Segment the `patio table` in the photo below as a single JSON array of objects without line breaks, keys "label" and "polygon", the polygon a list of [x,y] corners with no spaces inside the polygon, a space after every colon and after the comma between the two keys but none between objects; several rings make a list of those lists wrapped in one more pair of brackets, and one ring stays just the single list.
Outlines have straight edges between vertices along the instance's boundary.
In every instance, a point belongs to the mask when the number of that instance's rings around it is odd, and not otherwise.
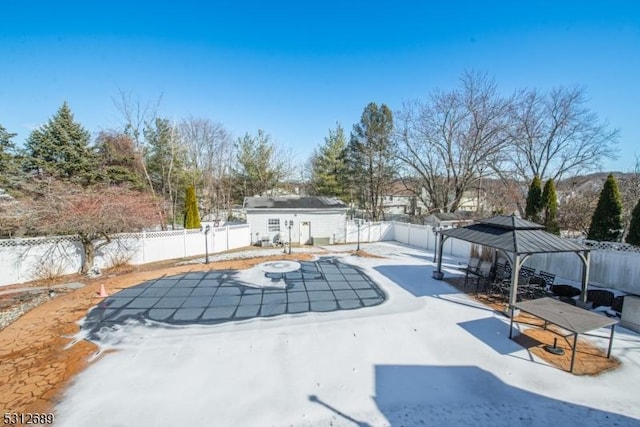
[{"label": "patio table", "polygon": [[618,323],[618,319],[613,319],[548,297],[544,298],[531,300],[513,304],[511,307],[511,316],[509,338],[512,339],[514,310],[518,309],[541,319],[545,322],[544,328],[549,323],[554,324],[573,333],[574,338],[570,368],[569,372],[573,372],[574,363],[577,345],[577,339],[579,334],[584,333],[607,326],[611,327],[607,357],[610,358],[615,325]]}]

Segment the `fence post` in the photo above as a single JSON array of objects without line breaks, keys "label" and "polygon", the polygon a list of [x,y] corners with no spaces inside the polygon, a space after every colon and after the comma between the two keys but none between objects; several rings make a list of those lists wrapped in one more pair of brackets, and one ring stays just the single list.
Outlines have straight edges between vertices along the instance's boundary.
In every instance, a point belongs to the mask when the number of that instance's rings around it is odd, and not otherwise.
[{"label": "fence post", "polygon": [[143,265],[146,261],[145,251],[146,241],[146,231],[143,230],[142,233],[142,263]]},{"label": "fence post", "polygon": [[183,256],[186,257],[187,255],[186,239],[187,235],[186,231],[188,230],[184,229],[183,230]]},{"label": "fence post", "polygon": [[349,222],[348,218],[345,214],[345,225],[344,229],[345,229],[344,239],[344,243],[348,243],[348,233],[349,227],[348,229]]},{"label": "fence post", "polygon": [[229,226],[226,226],[226,250],[229,250]]},{"label": "fence post", "polygon": [[[20,250],[17,250],[16,252],[18,256],[17,259],[18,268],[17,271],[17,279],[18,279],[17,283],[21,283],[22,275],[22,254]],[[17,245],[14,247],[19,248],[20,248],[21,244],[20,238],[17,239]]]}]

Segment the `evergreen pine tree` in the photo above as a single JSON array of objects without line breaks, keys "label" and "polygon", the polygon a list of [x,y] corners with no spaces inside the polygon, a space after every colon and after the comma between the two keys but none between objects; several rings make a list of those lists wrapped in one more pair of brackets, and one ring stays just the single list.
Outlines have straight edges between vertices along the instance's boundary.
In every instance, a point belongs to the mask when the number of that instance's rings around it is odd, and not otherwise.
[{"label": "evergreen pine tree", "polygon": [[640,246],[640,198],[638,202],[632,212],[632,215],[630,223],[629,230],[628,234],[626,238],[626,242],[633,245]]},{"label": "evergreen pine tree", "polygon": [[314,193],[319,196],[329,196],[336,197],[343,200],[347,200],[347,184],[348,178],[345,157],[345,150],[347,146],[346,137],[342,127],[339,123],[335,130],[329,130],[329,136],[325,138],[325,144],[317,151],[313,155],[311,160],[312,174],[311,179]]},{"label": "evergreen pine tree", "polygon": [[189,186],[186,190],[185,205],[184,228],[187,229],[197,229],[201,227],[200,218],[197,203],[196,197],[195,190],[193,186]]},{"label": "evergreen pine tree", "polygon": [[100,172],[100,179],[106,183],[119,185],[122,184],[130,184],[133,188],[140,189],[145,188],[144,177],[144,170],[143,161],[140,153],[136,150],[133,139],[124,133],[112,132],[101,132],[96,139],[95,149],[96,148],[97,161]]},{"label": "evergreen pine tree", "polygon": [[6,181],[8,175],[13,172],[16,168],[15,156],[14,155],[15,146],[11,139],[17,135],[14,133],[10,133],[0,124],[0,183]]},{"label": "evergreen pine tree", "polygon": [[360,122],[354,125],[350,141],[345,151],[351,186],[356,192],[361,206],[369,212],[372,220],[377,221],[383,219],[383,198],[397,175],[397,146],[393,134],[393,115],[391,109],[385,104],[378,105],[372,102],[367,105],[362,114]]},{"label": "evergreen pine tree", "polygon": [[596,209],[593,215],[587,238],[592,240],[603,241],[618,241],[621,237],[623,229],[622,218],[622,205],[621,198],[617,183],[612,174],[609,174],[601,192]]},{"label": "evergreen pine tree", "polygon": [[560,231],[557,219],[558,205],[557,196],[553,179],[549,179],[545,184],[542,195],[542,201],[544,208],[544,224],[547,231],[560,236]]},{"label": "evergreen pine tree", "polygon": [[79,124],[75,122],[73,115],[66,101],[48,122],[32,132],[26,142],[26,165],[29,170],[37,171],[41,175],[45,174],[64,179],[72,179],[83,182],[91,182],[95,177],[97,165],[95,153],[89,148],[90,133]]},{"label": "evergreen pine tree", "polygon": [[246,133],[244,137],[238,139],[236,146],[236,166],[233,171],[236,184],[236,197],[240,199],[246,197],[271,195],[281,181],[290,174],[290,167],[288,161],[282,156],[284,155],[271,140],[270,135],[259,129],[256,136]]},{"label": "evergreen pine tree", "polygon": [[541,223],[541,214],[544,207],[542,197],[542,186],[540,178],[536,175],[533,179],[528,192],[526,206],[525,211],[526,219],[537,223]]}]

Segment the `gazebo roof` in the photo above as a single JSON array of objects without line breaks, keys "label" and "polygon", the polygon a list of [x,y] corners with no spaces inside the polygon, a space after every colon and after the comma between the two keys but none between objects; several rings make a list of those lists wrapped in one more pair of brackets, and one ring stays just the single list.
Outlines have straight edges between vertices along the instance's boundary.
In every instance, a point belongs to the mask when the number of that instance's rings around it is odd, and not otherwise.
[{"label": "gazebo roof", "polygon": [[560,237],[544,230],[544,226],[512,216],[500,215],[480,220],[476,223],[463,227],[440,231],[443,236],[451,237],[516,254],[529,254],[590,251],[588,247]]}]

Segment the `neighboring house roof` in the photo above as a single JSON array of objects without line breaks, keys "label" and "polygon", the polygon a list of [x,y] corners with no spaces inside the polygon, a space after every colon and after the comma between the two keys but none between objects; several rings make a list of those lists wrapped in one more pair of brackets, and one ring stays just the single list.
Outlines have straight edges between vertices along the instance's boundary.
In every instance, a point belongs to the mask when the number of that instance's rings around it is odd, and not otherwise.
[{"label": "neighboring house roof", "polygon": [[415,197],[415,193],[410,190],[406,187],[405,183],[401,181],[394,181],[388,190],[383,195],[390,196]]},{"label": "neighboring house roof", "polygon": [[441,222],[446,221],[469,221],[474,219],[475,212],[467,211],[452,212],[454,213],[446,212],[436,212],[429,215],[426,219],[428,221],[432,220],[436,220]]},{"label": "neighboring house roof", "polygon": [[323,197],[246,197],[244,204],[245,209],[346,209],[349,207],[343,202],[335,198]]}]

